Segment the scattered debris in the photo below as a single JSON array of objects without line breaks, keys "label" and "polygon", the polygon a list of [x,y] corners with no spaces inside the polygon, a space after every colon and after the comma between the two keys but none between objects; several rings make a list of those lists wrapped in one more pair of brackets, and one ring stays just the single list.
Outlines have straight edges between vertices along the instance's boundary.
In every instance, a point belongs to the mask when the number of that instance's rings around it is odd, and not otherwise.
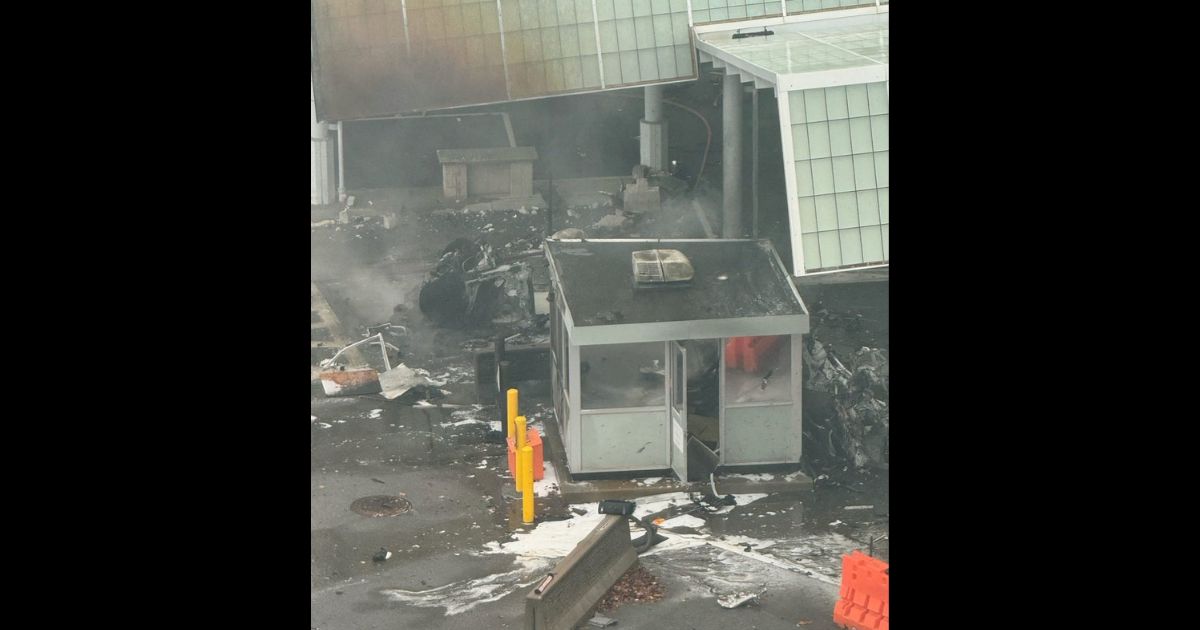
[{"label": "scattered debris", "polygon": [[582,229],[574,228],[565,228],[554,233],[550,238],[555,240],[568,239],[587,239],[587,234]]},{"label": "scattered debris", "polygon": [[606,323],[621,323],[624,319],[624,315],[619,311],[603,311],[595,314],[595,318],[599,321]]},{"label": "scattered debris", "polygon": [[387,484],[384,481],[377,478],[372,478],[371,480],[374,482],[380,483],[381,484]]},{"label": "scattered debris", "polygon": [[387,560],[392,556],[391,552],[386,550],[386,548],[380,548],[380,550],[373,555],[372,560],[375,562],[383,562]]},{"label": "scattered debris", "polygon": [[818,419],[811,425],[820,428],[824,433],[825,440],[816,440],[826,444],[828,453],[834,460],[850,460],[859,468],[870,466],[887,469],[888,460],[889,410],[887,401],[889,390],[889,365],[886,351],[876,348],[862,347],[849,358],[849,368],[819,341],[811,336],[806,339],[803,357],[810,376],[804,387],[829,401],[820,411],[830,426],[823,426]]},{"label": "scattered debris", "polygon": [[437,264],[422,285],[419,297],[420,311],[440,325],[455,327],[481,323],[510,324],[529,318],[535,311],[533,296],[532,273],[525,263],[517,261],[522,255],[506,259],[498,256],[484,238],[473,240],[461,238],[450,243],[444,250]]},{"label": "scattered debris", "polygon": [[728,609],[738,608],[752,602],[757,604],[759,595],[755,593],[738,592],[717,597],[717,603],[722,607]]},{"label": "scattered debris", "polygon": [[844,506],[843,510],[869,510],[874,509],[874,505],[856,505],[852,506]]},{"label": "scattered debris", "polygon": [[613,213],[605,215],[591,226],[596,230],[619,231],[631,227],[634,221],[622,211],[618,210]]},{"label": "scattered debris", "polygon": [[418,384],[406,390],[394,399],[395,402],[406,405],[425,406],[435,401],[444,400],[449,392],[429,385],[422,384]]},{"label": "scattered debris", "polygon": [[324,369],[319,375],[325,396],[348,396],[381,392],[384,388],[378,370],[369,366],[360,366],[348,367],[335,362],[344,354],[358,346],[374,342],[380,345],[385,371],[391,371],[390,359],[387,352],[388,348],[399,351],[395,347],[385,341],[382,334],[376,334],[348,345],[329,358],[320,362],[320,367]]},{"label": "scattered debris", "polygon": [[658,583],[657,579],[642,566],[638,564],[625,573],[610,589],[600,601],[598,608],[603,611],[610,611],[625,603],[634,602],[652,602],[661,600],[665,593],[663,587]]},{"label": "scattered debris", "polygon": [[348,368],[339,365],[336,369],[331,369],[320,372],[319,377],[321,381],[324,394],[331,397],[361,395],[381,392],[378,371],[368,367]]},{"label": "scattered debris", "polygon": [[344,208],[338,213],[338,223],[345,224],[351,223],[350,209],[355,205],[355,196],[352,195],[347,197]]}]

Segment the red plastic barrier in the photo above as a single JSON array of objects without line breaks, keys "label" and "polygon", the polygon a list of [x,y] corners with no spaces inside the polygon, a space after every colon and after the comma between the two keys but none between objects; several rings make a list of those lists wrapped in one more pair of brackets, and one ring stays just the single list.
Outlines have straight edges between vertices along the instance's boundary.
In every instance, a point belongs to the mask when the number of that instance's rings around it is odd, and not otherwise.
[{"label": "red plastic barrier", "polygon": [[[527,428],[527,443],[532,447],[533,453],[533,468],[535,481],[542,480],[544,476],[543,446],[539,432],[533,428]],[[515,436],[509,436],[507,439],[508,449],[507,455],[510,474],[515,478],[516,474],[516,453]]]},{"label": "red plastic barrier", "polygon": [[765,361],[769,360],[782,343],[785,336],[757,336],[755,337],[734,337],[729,339],[725,348],[727,367],[742,370],[749,373],[759,373]]},{"label": "red plastic barrier", "polygon": [[842,627],[858,630],[889,630],[888,563],[866,555],[856,550],[852,554],[843,556],[843,571],[839,602],[835,606],[833,618],[836,624]]}]

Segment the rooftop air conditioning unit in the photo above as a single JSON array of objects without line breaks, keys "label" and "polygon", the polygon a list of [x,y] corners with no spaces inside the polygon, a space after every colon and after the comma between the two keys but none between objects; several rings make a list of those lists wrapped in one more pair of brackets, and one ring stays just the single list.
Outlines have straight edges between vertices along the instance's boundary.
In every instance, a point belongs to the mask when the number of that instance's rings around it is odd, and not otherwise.
[{"label": "rooftop air conditioning unit", "polygon": [[635,286],[643,287],[660,286],[671,286],[686,285],[694,278],[694,269],[689,259],[680,250],[670,249],[652,249],[632,252],[633,273]]}]

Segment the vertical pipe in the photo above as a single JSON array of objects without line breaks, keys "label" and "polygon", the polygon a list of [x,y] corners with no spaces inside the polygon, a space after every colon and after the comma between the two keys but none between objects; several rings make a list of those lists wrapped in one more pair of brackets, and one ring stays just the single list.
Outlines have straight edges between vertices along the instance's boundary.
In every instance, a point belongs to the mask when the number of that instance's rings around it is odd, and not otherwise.
[{"label": "vertical pipe", "polygon": [[724,238],[739,238],[742,232],[740,219],[742,198],[741,177],[741,109],[742,89],[739,75],[731,73],[727,70],[723,80],[723,115],[722,126],[723,136],[722,159],[723,181],[723,211],[722,234]]},{"label": "vertical pipe", "polygon": [[337,124],[338,135],[337,150],[338,174],[338,194],[339,202],[344,202],[346,199],[346,194],[344,174],[344,155],[345,133],[345,121],[339,121]]},{"label": "vertical pipe", "polygon": [[555,201],[556,189],[554,185],[553,172],[553,168],[551,167],[548,174],[549,180],[547,188],[548,200],[547,198],[548,207],[545,214],[547,224],[546,237],[550,236],[554,233],[553,226],[553,216],[555,208]]},{"label": "vertical pipe", "polygon": [[758,239],[759,199],[758,195],[759,189],[759,168],[759,119],[758,90],[756,85],[752,90],[752,157],[752,236]]},{"label": "vertical pipe", "polygon": [[502,441],[509,436],[507,422],[508,413],[506,407],[507,398],[505,392],[503,368],[505,349],[505,342],[502,334],[496,337],[494,351],[495,373],[495,379],[497,390],[497,396],[498,418],[501,426],[502,436]]}]

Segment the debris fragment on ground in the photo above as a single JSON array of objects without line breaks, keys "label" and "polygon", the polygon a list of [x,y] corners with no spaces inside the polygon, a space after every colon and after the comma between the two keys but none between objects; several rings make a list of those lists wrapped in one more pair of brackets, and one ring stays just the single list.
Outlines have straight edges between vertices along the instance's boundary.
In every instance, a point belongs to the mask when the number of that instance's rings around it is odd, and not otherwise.
[{"label": "debris fragment on ground", "polygon": [[744,592],[736,592],[717,597],[717,603],[724,608],[731,609],[740,607],[752,602],[757,604],[759,594]]},{"label": "debris fragment on ground", "polygon": [[652,602],[661,600],[665,594],[664,590],[655,577],[641,565],[637,565],[629,570],[614,584],[600,601],[598,608],[603,611],[612,611],[622,604],[632,602]]}]

